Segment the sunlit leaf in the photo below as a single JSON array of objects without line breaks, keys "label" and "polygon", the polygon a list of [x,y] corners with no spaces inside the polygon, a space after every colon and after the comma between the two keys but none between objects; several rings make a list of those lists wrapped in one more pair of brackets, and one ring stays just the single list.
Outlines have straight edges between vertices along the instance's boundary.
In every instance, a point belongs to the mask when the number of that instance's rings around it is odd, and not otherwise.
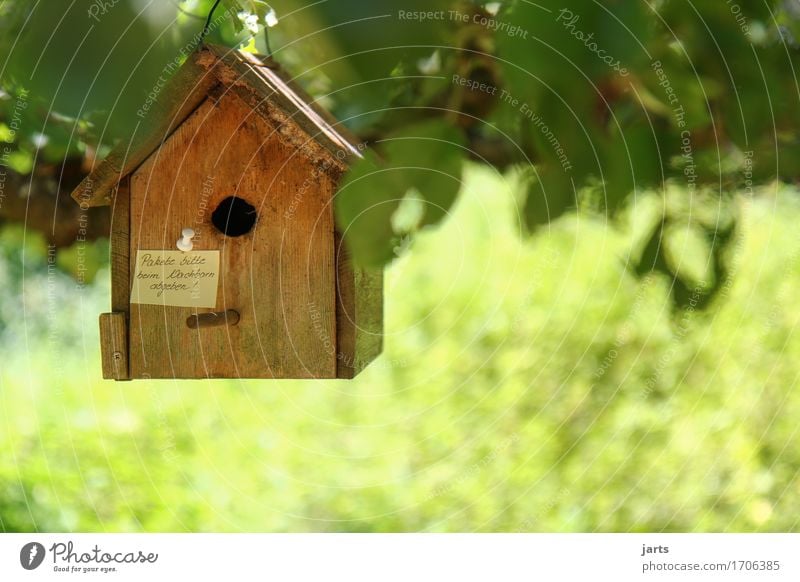
[{"label": "sunlit leaf", "polygon": [[384,143],[387,158],[390,165],[401,170],[401,178],[407,189],[414,188],[427,200],[422,225],[434,224],[446,215],[456,198],[461,184],[462,161],[464,156],[463,135],[453,126],[443,121],[430,121],[403,129],[389,136]]},{"label": "sunlit leaf", "polygon": [[369,155],[354,164],[336,194],[335,203],[337,224],[357,262],[369,266],[381,266],[393,258],[393,242],[392,217],[405,193],[406,188],[400,171],[390,168],[382,168],[373,155]]}]

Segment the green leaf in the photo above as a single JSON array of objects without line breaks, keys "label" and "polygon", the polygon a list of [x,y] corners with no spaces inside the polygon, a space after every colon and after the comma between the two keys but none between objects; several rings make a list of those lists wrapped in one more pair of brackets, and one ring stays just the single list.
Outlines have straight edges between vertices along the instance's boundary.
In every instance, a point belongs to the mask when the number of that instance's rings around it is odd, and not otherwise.
[{"label": "green leaf", "polygon": [[671,224],[665,231],[663,250],[664,255],[671,272],[681,279],[686,285],[705,290],[714,286],[714,276],[712,270],[713,259],[710,245],[705,236],[704,230],[694,224]]},{"label": "green leaf", "polygon": [[247,12],[238,0],[224,0],[222,3],[230,15],[230,20],[237,34],[244,30],[244,24],[242,20],[239,16],[240,13]]},{"label": "green leaf", "polygon": [[[736,221],[732,220],[727,224],[716,226],[691,227],[675,224],[663,218],[654,228],[643,248],[637,262],[633,261],[630,266],[635,275],[643,277],[652,273],[660,273],[669,279],[674,308],[704,309],[725,288],[730,279],[731,274],[727,255],[730,251],[737,232]],[[670,240],[670,235],[675,236],[676,231],[683,231],[684,240]],[[698,255],[703,263],[698,263]]]},{"label": "green leaf", "polygon": [[406,190],[400,171],[389,168],[381,167],[373,153],[369,153],[353,165],[340,186],[335,198],[336,220],[355,261],[360,265],[374,267],[382,266],[393,258],[394,236],[391,223],[392,217],[404,195]]},{"label": "green leaf", "polygon": [[397,233],[393,230],[392,219],[401,202],[411,190],[424,198],[424,212],[420,226],[435,224],[446,215],[456,198],[461,184],[463,149],[463,137],[459,131],[442,120],[432,120],[410,126],[391,135],[378,143],[387,158],[380,161],[371,153],[353,166],[347,175],[336,197],[337,222],[357,262],[366,266],[381,266],[395,257],[393,250]]},{"label": "green leaf", "polygon": [[624,202],[633,191],[640,192],[660,184],[664,177],[664,170],[660,163],[658,135],[649,124],[647,119],[635,118],[627,120],[616,112],[616,122],[612,123],[609,135],[597,140],[603,163],[602,167],[604,181],[604,206],[608,213],[613,215],[622,207]]},{"label": "green leaf", "polygon": [[536,177],[528,187],[524,208],[524,216],[529,232],[532,232],[541,226],[549,223],[566,213],[571,208],[576,207],[576,198],[573,184],[569,176],[559,168],[550,167],[537,170]]},{"label": "green leaf", "polygon": [[62,270],[68,273],[74,278],[88,284],[93,282],[99,270],[107,264],[108,248],[108,241],[99,241],[90,245],[84,242],[77,242],[67,248],[61,249],[56,256],[56,264]]},{"label": "green leaf", "polygon": [[16,150],[7,155],[8,167],[20,174],[27,175],[33,170],[33,154],[25,150]]},{"label": "green leaf", "polygon": [[461,185],[462,165],[464,154],[464,139],[461,132],[443,120],[434,120],[414,125],[394,133],[384,142],[387,156],[391,167],[401,171],[401,178],[406,190],[414,188],[427,200],[421,226],[436,224],[446,215],[456,198]]},{"label": "green leaf", "polygon": [[13,143],[15,139],[16,132],[11,129],[6,123],[0,122],[0,142]]}]

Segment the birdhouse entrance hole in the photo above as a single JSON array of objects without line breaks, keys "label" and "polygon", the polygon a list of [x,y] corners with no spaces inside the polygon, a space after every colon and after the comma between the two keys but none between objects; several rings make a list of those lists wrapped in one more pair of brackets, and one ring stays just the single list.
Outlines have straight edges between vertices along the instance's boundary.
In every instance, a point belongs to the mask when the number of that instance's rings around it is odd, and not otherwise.
[{"label": "birdhouse entrance hole", "polygon": [[211,218],[212,223],[219,231],[228,236],[232,237],[236,237],[244,235],[251,231],[256,221],[257,215],[256,208],[241,198],[231,196],[224,199],[213,212]]}]

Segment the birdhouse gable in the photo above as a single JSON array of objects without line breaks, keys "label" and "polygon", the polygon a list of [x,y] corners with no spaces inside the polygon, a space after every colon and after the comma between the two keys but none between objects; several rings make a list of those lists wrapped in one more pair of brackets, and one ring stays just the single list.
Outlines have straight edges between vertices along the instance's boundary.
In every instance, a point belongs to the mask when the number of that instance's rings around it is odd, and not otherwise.
[{"label": "birdhouse gable", "polygon": [[[71,195],[84,207],[111,205],[115,189],[122,180],[131,174],[185,122],[207,98],[218,100],[231,93],[242,99],[253,112],[266,120],[283,141],[301,152],[320,168],[338,175],[345,171],[353,158],[358,158],[363,148],[344,126],[315,102],[273,59],[223,47],[207,45],[188,58],[170,79],[155,99],[138,112],[142,119],[130,140],[124,140],[109,153],[80,184]],[[213,131],[209,126],[201,131]]]},{"label": "birdhouse gable", "polygon": [[291,79],[275,61],[269,58],[214,46],[197,56],[198,63],[212,71],[227,89],[236,93],[263,116],[268,119],[281,135],[299,148],[308,149],[313,156],[317,147],[323,147],[333,159],[329,161],[344,169],[349,159],[360,156],[359,147],[355,138],[347,130]]}]

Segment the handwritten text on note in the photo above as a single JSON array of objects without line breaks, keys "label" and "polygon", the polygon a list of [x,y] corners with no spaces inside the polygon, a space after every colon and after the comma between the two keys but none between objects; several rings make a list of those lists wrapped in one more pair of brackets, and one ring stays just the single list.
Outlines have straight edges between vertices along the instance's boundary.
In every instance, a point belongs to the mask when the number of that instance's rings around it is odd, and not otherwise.
[{"label": "handwritten text on note", "polygon": [[131,303],[163,305],[168,306],[196,307],[215,308],[219,277],[220,251],[192,251],[188,252],[156,250],[138,250],[136,260],[136,265],[132,284]]}]

